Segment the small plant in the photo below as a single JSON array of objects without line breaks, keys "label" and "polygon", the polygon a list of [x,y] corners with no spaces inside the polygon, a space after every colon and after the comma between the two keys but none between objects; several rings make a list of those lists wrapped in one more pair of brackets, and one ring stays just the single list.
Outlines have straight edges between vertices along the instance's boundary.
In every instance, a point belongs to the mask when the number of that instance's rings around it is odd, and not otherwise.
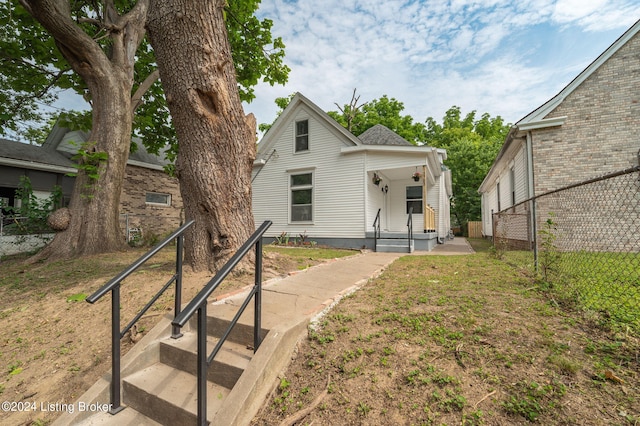
[{"label": "small plant", "polygon": [[552,277],[551,278],[552,273],[556,272],[560,257],[558,250],[555,244],[558,230],[554,212],[550,212],[543,228],[539,231],[540,243],[540,254],[538,264],[538,269],[541,274],[541,278],[546,285],[551,285]]},{"label": "small plant", "polygon": [[289,236],[287,232],[285,231],[283,231],[280,235],[275,237],[275,244],[278,245],[288,245],[289,241]]},{"label": "small plant", "polygon": [[357,409],[359,414],[364,417],[365,416],[370,412],[371,408],[369,405],[364,402],[359,402]]},{"label": "small plant", "polygon": [[281,392],[288,388],[290,388],[289,387],[291,383],[285,378],[287,377],[282,377],[280,381],[279,388],[279,389]]},{"label": "small plant", "polygon": [[[87,184],[85,184],[85,189],[92,192],[100,177],[100,172],[102,167],[108,160],[108,153],[103,151],[96,151],[96,142],[87,141],[80,146],[77,152],[71,159],[77,163],[75,165],[78,170],[82,170],[87,180]],[[82,194],[84,198],[92,199],[93,195]],[[70,173],[69,176],[77,176],[77,173]]]}]

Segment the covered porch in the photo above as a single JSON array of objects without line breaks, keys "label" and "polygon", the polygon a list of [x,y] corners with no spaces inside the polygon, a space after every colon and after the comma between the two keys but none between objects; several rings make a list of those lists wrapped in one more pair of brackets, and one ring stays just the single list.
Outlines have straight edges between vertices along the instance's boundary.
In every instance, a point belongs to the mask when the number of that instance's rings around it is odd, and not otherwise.
[{"label": "covered porch", "polygon": [[374,244],[376,251],[429,251],[438,243],[437,220],[437,209],[439,196],[437,176],[433,174],[426,163],[418,164],[408,166],[379,168],[367,170],[367,227],[366,236],[375,240]]}]

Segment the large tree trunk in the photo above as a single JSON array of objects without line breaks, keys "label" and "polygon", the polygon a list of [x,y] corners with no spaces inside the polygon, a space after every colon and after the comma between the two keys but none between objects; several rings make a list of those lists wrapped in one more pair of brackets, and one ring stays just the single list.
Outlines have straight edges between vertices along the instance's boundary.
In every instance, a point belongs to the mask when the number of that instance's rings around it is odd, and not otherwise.
[{"label": "large tree trunk", "polygon": [[[112,1],[105,1],[103,24],[108,29],[111,41],[109,54],[105,54],[99,44],[85,33],[72,18],[68,0],[21,0],[21,4],[45,27],[55,40],[59,50],[74,70],[87,84],[92,101],[93,126],[89,139],[88,156],[78,162],[81,166],[78,172],[70,206],[71,220],[68,229],[58,235],[36,258],[65,258],[114,251],[125,247],[125,241],[119,225],[119,204],[131,139],[132,120],[131,95],[134,79],[134,69],[135,53],[144,35],[144,25],[146,18],[148,0],[141,0],[123,17],[118,14]],[[93,153],[106,153],[107,160],[96,162],[99,177],[93,180],[83,167],[92,162],[91,158]]]},{"label": "large tree trunk", "polygon": [[251,207],[251,173],[255,152],[255,118],[251,115],[245,117],[240,100],[223,13],[224,1],[174,0],[151,0],[147,28],[156,56],[162,84],[179,141],[176,167],[187,219],[195,219],[195,225],[187,235],[185,260],[196,270],[217,271],[255,229]]}]

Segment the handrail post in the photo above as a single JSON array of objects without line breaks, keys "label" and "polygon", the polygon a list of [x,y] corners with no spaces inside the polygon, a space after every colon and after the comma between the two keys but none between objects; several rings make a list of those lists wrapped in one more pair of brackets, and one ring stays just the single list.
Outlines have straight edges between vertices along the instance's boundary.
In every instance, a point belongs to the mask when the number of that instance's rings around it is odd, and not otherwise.
[{"label": "handrail post", "polygon": [[262,294],[262,238],[259,238],[255,245],[255,267],[254,300],[254,353],[256,352],[261,343],[261,316]]},{"label": "handrail post", "polygon": [[412,221],[413,207],[410,207],[409,210],[407,223],[408,233],[408,252],[411,253],[411,249],[412,235],[412,225],[413,227]]},{"label": "handrail post", "polygon": [[198,317],[197,320],[198,325],[197,338],[197,422],[199,426],[207,426],[207,372],[208,368],[207,357],[207,302],[205,301],[199,308],[197,312]]},{"label": "handrail post", "polygon": [[[182,253],[184,240],[184,235],[182,234],[177,237],[176,250],[176,271],[175,294],[175,309],[174,318],[178,316],[181,310],[182,275],[183,263]],[[177,339],[183,336],[179,327],[172,325],[172,333],[171,337],[174,339]]]},{"label": "handrail post", "polygon": [[120,357],[121,352],[120,341],[121,337],[120,330],[120,282],[112,290],[112,349],[112,375],[110,387],[110,414],[114,415],[123,410],[125,408],[121,406],[120,380],[121,376],[120,366],[121,362]]}]

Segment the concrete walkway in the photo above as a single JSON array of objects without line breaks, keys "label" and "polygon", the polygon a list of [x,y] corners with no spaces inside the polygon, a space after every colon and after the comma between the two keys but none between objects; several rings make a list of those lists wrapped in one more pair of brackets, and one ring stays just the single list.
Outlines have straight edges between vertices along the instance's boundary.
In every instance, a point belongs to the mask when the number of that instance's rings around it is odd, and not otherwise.
[{"label": "concrete walkway", "polygon": [[[335,303],[344,296],[356,290],[369,280],[378,276],[392,263],[398,258],[408,254],[398,253],[366,252],[361,254],[338,259],[290,275],[284,278],[271,279],[263,285],[263,300],[262,304],[263,328],[271,328],[275,325],[310,318]],[[413,252],[411,256],[430,255],[472,255],[474,251],[465,238],[457,238],[439,245],[429,252]],[[237,312],[237,307],[243,302],[247,294],[246,290],[232,295],[219,296],[208,311],[215,316],[225,304],[230,311]],[[245,315],[249,321],[253,314],[250,308]]]}]

